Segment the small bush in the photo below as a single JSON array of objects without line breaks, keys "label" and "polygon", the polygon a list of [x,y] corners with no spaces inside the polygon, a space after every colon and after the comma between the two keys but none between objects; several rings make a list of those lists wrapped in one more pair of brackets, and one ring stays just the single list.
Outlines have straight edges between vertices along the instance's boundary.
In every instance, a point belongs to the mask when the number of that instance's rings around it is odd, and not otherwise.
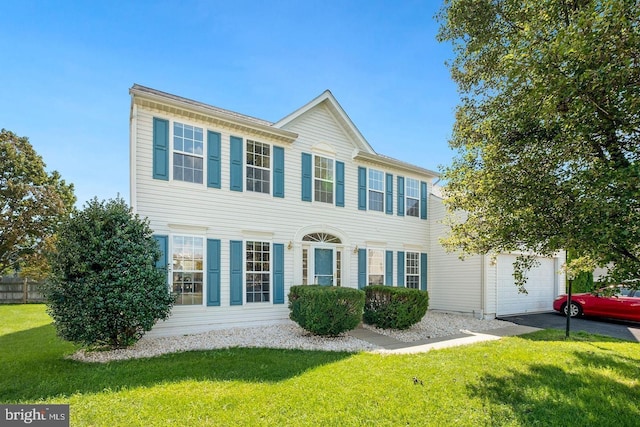
[{"label": "small bush", "polygon": [[334,287],[315,285],[292,286],[288,297],[290,313],[290,318],[299,324],[304,329],[316,335],[335,336],[353,329],[359,325],[362,319],[365,296],[363,290],[341,287]]},{"label": "small bush", "polygon": [[421,320],[426,313],[428,306],[428,292],[416,289],[402,288],[386,286],[369,286],[365,288],[366,298],[363,319],[365,323],[382,328],[401,329],[407,329]]}]

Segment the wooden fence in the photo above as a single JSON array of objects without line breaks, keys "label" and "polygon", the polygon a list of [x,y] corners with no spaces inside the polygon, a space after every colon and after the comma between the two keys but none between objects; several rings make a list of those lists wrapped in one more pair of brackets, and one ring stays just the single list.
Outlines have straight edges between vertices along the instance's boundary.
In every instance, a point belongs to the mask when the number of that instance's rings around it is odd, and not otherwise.
[{"label": "wooden fence", "polygon": [[21,303],[40,303],[45,301],[41,291],[41,287],[43,283],[12,276],[0,276],[0,304]]}]

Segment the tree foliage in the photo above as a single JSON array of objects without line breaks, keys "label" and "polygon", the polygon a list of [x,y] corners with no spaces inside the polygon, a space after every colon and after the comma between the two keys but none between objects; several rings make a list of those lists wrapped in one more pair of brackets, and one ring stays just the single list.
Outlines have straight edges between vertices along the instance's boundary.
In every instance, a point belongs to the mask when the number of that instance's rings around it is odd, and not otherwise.
[{"label": "tree foliage", "polygon": [[49,312],[53,318],[58,334],[64,339],[89,346],[125,347],[134,343],[160,319],[167,319],[174,301],[166,284],[166,271],[156,269],[155,263],[160,257],[160,251],[147,222],[135,215],[121,198],[104,202],[93,199],[87,203],[82,211],[76,213],[62,225],[57,236],[56,249],[51,255],[52,276],[46,287]]},{"label": "tree foliage", "polygon": [[16,269],[29,258],[42,260],[40,255],[48,240],[53,236],[59,223],[70,214],[76,199],[73,192],[73,185],[65,182],[56,171],[47,174],[43,160],[35,151],[26,137],[19,137],[11,131],[3,129],[0,132],[0,274],[9,270]]},{"label": "tree foliage", "polygon": [[451,42],[456,55],[449,67],[462,95],[450,144],[458,152],[453,164],[443,171],[449,211],[467,211],[466,221],[452,222],[452,232],[444,243],[465,253],[524,251],[546,255],[570,247],[597,266],[610,265],[610,281],[640,278],[640,1],[633,0],[447,0],[438,15],[441,25],[438,40]]}]

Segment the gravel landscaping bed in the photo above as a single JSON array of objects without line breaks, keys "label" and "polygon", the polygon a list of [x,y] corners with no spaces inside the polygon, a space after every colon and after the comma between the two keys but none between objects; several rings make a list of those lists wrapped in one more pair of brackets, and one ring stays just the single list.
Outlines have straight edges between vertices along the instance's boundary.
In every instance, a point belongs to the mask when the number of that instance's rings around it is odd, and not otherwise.
[{"label": "gravel landscaping bed", "polygon": [[[199,334],[153,338],[144,337],[131,348],[108,351],[100,351],[88,352],[82,349],[69,357],[78,361],[103,363],[116,360],[151,357],[167,353],[195,350],[220,349],[235,347],[263,347],[272,348],[353,352],[379,350],[380,347],[345,334],[334,338],[318,337],[310,334],[291,321],[282,324],[260,327],[221,329]],[[480,320],[467,316],[436,312],[427,312],[422,321],[405,331],[378,329],[365,324],[364,327],[378,333],[390,336],[404,342],[458,334],[463,330],[470,330],[476,332],[503,327],[512,323],[496,320]]]}]

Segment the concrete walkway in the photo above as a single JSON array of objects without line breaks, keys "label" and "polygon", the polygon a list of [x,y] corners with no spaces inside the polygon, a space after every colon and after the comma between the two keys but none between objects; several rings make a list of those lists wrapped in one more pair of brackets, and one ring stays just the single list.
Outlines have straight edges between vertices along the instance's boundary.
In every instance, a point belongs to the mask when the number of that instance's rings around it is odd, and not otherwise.
[{"label": "concrete walkway", "polygon": [[440,337],[420,340],[412,342],[404,342],[388,336],[380,334],[360,326],[353,330],[348,332],[349,335],[383,348],[378,352],[396,354],[404,354],[425,352],[430,350],[457,346],[471,344],[478,342],[494,340],[509,336],[514,336],[534,332],[542,329],[523,325],[513,325],[481,332],[463,331],[459,334],[444,337]]}]

